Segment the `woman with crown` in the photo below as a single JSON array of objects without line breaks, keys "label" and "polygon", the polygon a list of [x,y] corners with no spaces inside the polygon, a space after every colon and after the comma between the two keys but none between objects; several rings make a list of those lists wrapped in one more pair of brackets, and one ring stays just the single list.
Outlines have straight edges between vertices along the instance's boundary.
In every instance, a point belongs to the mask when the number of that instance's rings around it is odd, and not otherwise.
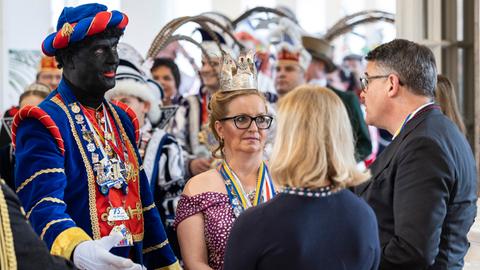
[{"label": "woman with crown", "polygon": [[213,94],[209,106],[210,111],[209,126],[219,144],[212,154],[221,159],[221,164],[215,169],[210,170],[193,177],[187,184],[178,205],[175,225],[185,265],[188,269],[222,269],[224,253],[227,239],[234,220],[245,210],[271,199],[276,193],[266,164],[263,160],[263,150],[269,129],[273,119],[268,113],[265,98],[257,89],[256,72],[253,60],[253,54],[242,54],[236,62],[228,54],[224,58],[220,80],[221,90]]}]

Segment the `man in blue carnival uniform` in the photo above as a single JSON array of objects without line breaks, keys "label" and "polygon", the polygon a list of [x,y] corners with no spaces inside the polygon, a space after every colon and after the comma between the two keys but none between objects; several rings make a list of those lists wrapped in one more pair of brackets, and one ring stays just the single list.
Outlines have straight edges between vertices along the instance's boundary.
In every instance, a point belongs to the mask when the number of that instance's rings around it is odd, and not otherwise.
[{"label": "man in blue carnival uniform", "polygon": [[116,46],[128,22],[127,15],[117,11],[107,11],[107,7],[99,4],[87,4],[81,6],[64,8],[57,25],[57,31],[46,38],[42,45],[43,52],[47,55],[56,57],[59,64],[63,69],[63,77],[59,86],[37,107],[26,107],[17,114],[12,130],[13,140],[16,144],[16,191],[21,200],[31,224],[36,232],[47,245],[51,253],[73,260],[74,264],[81,269],[142,269],[142,265],[150,269],[181,269],[171,249],[154,203],[136,146],[138,138],[138,122],[134,113],[124,104],[113,105],[104,99],[104,93],[115,86],[115,74],[119,61]]}]

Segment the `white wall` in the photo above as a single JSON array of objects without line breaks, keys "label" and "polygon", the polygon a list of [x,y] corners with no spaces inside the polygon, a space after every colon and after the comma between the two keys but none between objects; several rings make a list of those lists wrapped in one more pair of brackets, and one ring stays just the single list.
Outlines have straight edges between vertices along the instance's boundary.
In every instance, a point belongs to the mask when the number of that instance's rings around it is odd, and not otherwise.
[{"label": "white wall", "polygon": [[172,14],[174,7],[174,0],[137,0],[133,1],[129,0],[123,0],[121,3],[121,10],[129,16],[129,23],[121,40],[123,42],[130,44],[140,52],[144,57],[150,45],[157,33],[167,22],[169,18],[168,14]]},{"label": "white wall", "polygon": [[1,14],[0,43],[1,56],[0,73],[0,80],[2,88],[2,102],[0,102],[0,108],[1,112],[18,102],[19,93],[12,90],[8,82],[8,52],[10,49],[19,50],[41,50],[41,43],[48,33],[51,26],[51,14],[50,1],[7,0],[1,0],[0,10]]},{"label": "white wall", "polygon": [[4,34],[6,47],[9,49],[25,49],[40,50],[42,41],[50,31],[51,25],[51,14],[50,1],[13,0],[4,0],[4,12],[3,12],[5,23]]}]

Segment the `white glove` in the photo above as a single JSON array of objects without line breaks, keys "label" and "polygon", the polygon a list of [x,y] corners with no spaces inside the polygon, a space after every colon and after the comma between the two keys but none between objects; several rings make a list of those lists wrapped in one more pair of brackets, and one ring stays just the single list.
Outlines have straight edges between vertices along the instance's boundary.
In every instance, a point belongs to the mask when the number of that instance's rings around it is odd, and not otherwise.
[{"label": "white glove", "polygon": [[75,266],[83,270],[94,270],[98,269],[113,270],[120,269],[137,270],[141,270],[145,269],[142,265],[133,263],[131,260],[110,253],[109,250],[123,239],[122,233],[115,233],[111,235],[103,237],[98,240],[93,240],[81,242],[74,250],[73,259]]}]

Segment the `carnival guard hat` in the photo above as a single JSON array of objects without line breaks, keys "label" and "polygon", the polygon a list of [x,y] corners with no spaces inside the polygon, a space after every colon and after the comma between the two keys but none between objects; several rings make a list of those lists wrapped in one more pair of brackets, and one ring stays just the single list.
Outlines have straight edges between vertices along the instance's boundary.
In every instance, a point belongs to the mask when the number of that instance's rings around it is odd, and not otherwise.
[{"label": "carnival guard hat", "polygon": [[56,57],[48,56],[42,56],[38,68],[38,72],[49,71],[62,70],[58,68],[58,64],[55,58]]},{"label": "carnival guard hat", "polygon": [[107,11],[107,6],[95,3],[91,3],[74,7],[65,7],[60,16],[57,25],[57,31],[47,36],[42,44],[42,50],[45,55],[50,56],[54,56],[57,50],[66,48],[70,45],[81,41],[87,37],[103,32],[108,28],[115,27],[123,31],[128,23],[128,18],[124,13],[115,10],[111,11]]},{"label": "carnival guard hat", "polygon": [[288,61],[299,65],[303,70],[307,69],[311,61],[311,57],[307,50],[303,47],[301,37],[301,30],[298,25],[297,25],[290,20],[282,17],[279,21],[278,27],[271,32],[270,38],[271,42],[275,44],[276,54],[277,61]]}]

